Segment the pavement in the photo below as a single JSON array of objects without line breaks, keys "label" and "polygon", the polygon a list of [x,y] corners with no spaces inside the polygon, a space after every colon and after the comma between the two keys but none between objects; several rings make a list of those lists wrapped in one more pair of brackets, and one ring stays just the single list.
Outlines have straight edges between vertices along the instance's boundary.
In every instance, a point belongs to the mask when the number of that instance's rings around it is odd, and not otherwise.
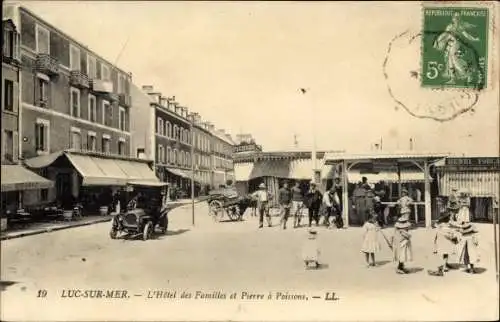
[{"label": "pavement", "polygon": [[[38,222],[29,223],[24,225],[20,228],[11,229],[0,233],[0,240],[5,240],[24,237],[38,234],[54,232],[60,230],[73,228],[107,222],[111,221],[112,217],[111,216],[93,215],[88,215],[79,220],[68,221]],[[191,203],[191,199],[180,199],[169,203],[170,207],[175,208]],[[196,203],[205,200],[202,198],[200,199],[195,199]]]},{"label": "pavement", "polygon": [[[382,242],[382,250],[377,256],[378,267],[367,269],[361,252],[362,232],[361,228],[334,230],[318,227],[322,266],[317,270],[306,270],[301,259],[302,246],[307,237],[307,228],[280,230],[277,218],[273,218],[274,227],[258,229],[258,219],[247,214],[241,222],[216,222],[209,216],[206,202],[195,204],[195,223],[193,227],[190,204],[171,211],[168,234],[146,241],[122,238],[111,241],[108,234],[110,223],[102,223],[10,240],[1,241],[1,319],[14,321],[137,320],[226,320],[238,321],[275,320],[305,321],[346,320],[397,320],[402,321],[421,320],[498,320],[498,286],[495,271],[492,225],[479,223],[481,259],[477,275],[467,274],[459,269],[450,271],[445,277],[428,276],[425,270],[437,267],[438,261],[432,253],[433,230],[421,228],[413,231],[414,261],[407,266],[414,272],[405,276],[396,274],[390,251]],[[122,290],[128,292],[124,298],[103,299],[75,297],[75,290]],[[389,237],[392,230],[384,230]],[[119,297],[123,292],[113,292]]]}]

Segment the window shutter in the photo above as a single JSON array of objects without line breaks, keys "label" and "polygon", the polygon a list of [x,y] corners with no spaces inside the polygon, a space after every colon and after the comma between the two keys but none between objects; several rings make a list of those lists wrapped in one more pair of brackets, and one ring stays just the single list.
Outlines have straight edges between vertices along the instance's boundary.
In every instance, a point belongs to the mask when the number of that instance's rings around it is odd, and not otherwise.
[{"label": "window shutter", "polygon": [[13,155],[12,157],[14,162],[18,162],[19,158],[19,138],[18,131],[13,131],[13,147],[12,152],[13,150]]},{"label": "window shutter", "polygon": [[13,102],[13,109],[14,113],[18,113],[19,104],[18,100],[19,96],[19,87],[18,82],[13,82],[13,96],[12,94]]},{"label": "window shutter", "polygon": [[2,130],[1,133],[1,160],[4,161],[5,159],[5,145],[6,135],[5,131]]}]

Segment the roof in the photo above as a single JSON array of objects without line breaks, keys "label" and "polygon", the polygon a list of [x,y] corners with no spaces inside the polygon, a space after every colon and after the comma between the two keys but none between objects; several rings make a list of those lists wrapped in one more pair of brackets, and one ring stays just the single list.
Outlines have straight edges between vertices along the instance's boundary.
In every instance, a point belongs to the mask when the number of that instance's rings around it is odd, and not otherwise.
[{"label": "roof", "polygon": [[326,153],[325,157],[326,163],[334,163],[339,161],[348,160],[359,160],[357,161],[366,160],[394,160],[415,159],[436,161],[440,159],[446,158],[449,154],[441,153],[423,153],[405,152],[400,153],[396,153],[390,154],[384,153],[362,154],[356,154]]}]

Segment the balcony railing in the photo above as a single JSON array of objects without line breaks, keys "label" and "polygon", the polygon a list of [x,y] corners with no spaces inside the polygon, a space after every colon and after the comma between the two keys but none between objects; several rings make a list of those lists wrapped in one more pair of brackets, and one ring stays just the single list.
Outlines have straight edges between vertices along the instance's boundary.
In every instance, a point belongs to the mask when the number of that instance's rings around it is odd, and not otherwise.
[{"label": "balcony railing", "polygon": [[126,94],[119,94],[119,104],[126,107],[130,107],[131,105],[131,96]]},{"label": "balcony railing", "polygon": [[4,54],[3,57],[3,62],[4,62],[11,65],[16,67],[20,67],[21,65],[21,63],[17,58],[10,56]]},{"label": "balcony railing", "polygon": [[80,88],[84,88],[88,89],[90,86],[90,84],[88,76],[84,73],[80,71],[74,70],[75,71],[71,71],[70,80],[70,84],[73,86]]},{"label": "balcony railing", "polygon": [[53,57],[47,54],[38,54],[36,60],[36,70],[42,73],[46,74],[50,76],[58,75],[59,73],[59,62]]}]

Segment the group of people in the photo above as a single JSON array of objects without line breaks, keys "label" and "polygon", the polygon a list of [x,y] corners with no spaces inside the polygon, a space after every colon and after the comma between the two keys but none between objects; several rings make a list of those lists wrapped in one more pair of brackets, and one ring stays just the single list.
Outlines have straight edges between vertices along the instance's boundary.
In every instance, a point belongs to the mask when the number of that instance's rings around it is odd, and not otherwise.
[{"label": "group of people", "polygon": [[[342,187],[338,178],[331,188],[322,194],[314,182],[310,183],[307,191],[304,195],[297,181],[291,189],[288,182],[284,182],[282,187],[278,192],[278,203],[280,207],[280,225],[283,229],[287,229],[287,224],[290,216],[293,216],[293,225],[295,229],[301,226],[302,212],[304,209],[308,209],[308,224],[310,228],[314,224],[319,227],[320,221],[320,210],[323,209],[324,216],[323,225],[333,228],[334,224],[338,228],[343,228],[342,211]],[[274,197],[268,192],[264,183],[261,183],[258,190],[251,195],[257,202],[257,208],[259,215],[259,228],[263,228],[264,224],[264,217],[266,217],[268,226],[272,227],[272,221],[269,210],[270,206],[270,202]]]},{"label": "group of people", "polygon": [[[442,276],[452,267],[449,263],[450,255],[456,255],[458,263],[464,265],[467,273],[476,273],[474,265],[479,261],[478,241],[477,237],[478,231],[470,222],[469,198],[464,190],[457,196],[455,190],[455,194],[451,196],[446,207],[441,213],[435,225],[436,231],[434,238],[434,254],[437,254],[440,265],[434,270],[428,270],[428,274],[432,276]],[[413,250],[410,230],[412,226],[409,220],[409,211],[404,207],[410,199],[405,199],[400,207],[400,215],[394,226],[394,232],[390,239],[386,237],[377,221],[377,216],[374,212],[371,217],[363,226],[364,232],[361,250],[365,255],[365,259],[369,268],[375,266],[375,254],[380,251],[379,235],[383,237],[393,252],[393,260],[397,264],[396,273],[405,274],[409,272],[405,265],[405,263],[413,260]]]}]

